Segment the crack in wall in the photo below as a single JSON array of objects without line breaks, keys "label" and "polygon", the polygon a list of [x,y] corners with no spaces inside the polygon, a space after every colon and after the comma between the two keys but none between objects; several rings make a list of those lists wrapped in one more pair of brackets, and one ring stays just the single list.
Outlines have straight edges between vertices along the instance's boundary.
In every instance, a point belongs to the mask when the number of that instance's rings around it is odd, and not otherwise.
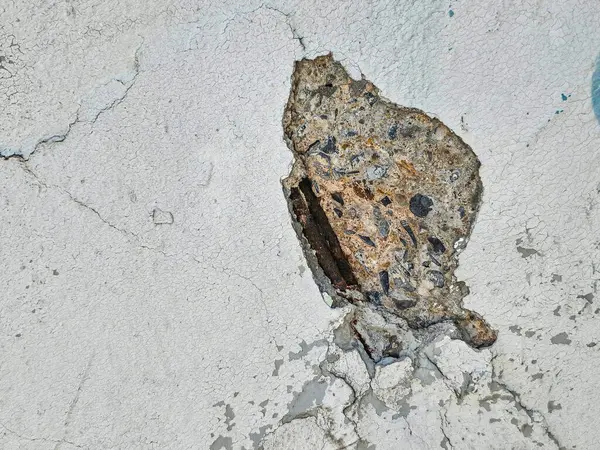
[{"label": "crack in wall", "polygon": [[302,50],[302,51],[306,51],[306,46],[304,41],[304,37],[299,35],[298,32],[291,19],[292,13],[286,13],[272,6],[261,5],[266,9],[272,10],[279,14],[283,15],[285,18],[285,22],[288,26],[292,35],[292,39],[297,40]]},{"label": "crack in wall", "polygon": [[566,450],[568,447],[563,446],[555,435],[551,431],[547,420],[544,414],[539,410],[528,407],[522,402],[521,395],[513,389],[508,386],[505,382],[501,381],[501,378],[496,369],[495,362],[498,354],[493,354],[490,364],[492,368],[492,378],[493,382],[510,394],[513,398],[516,405],[524,411],[529,417],[532,423],[540,424],[545,431],[546,434],[551,441],[556,444],[558,450]]},{"label": "crack in wall", "polygon": [[70,425],[72,421],[73,414],[79,402],[80,396],[85,384],[89,378],[91,369],[95,356],[93,353],[88,360],[88,361],[81,377],[76,391],[74,397],[70,403],[67,411],[65,416],[63,436],[61,440],[56,443],[54,450],[59,450],[63,443],[67,443],[66,438],[68,434],[68,430]]},{"label": "crack in wall", "polygon": [[[390,362],[381,361],[375,364],[376,374],[368,370],[369,362],[361,357],[364,367],[355,366],[349,363],[351,355],[360,354],[362,344],[352,332],[353,315],[364,313],[354,306],[349,306],[350,311],[344,319],[342,324],[333,330],[329,339],[302,346],[304,354],[315,345],[326,345],[327,349],[316,369],[316,377],[306,382],[304,386],[318,385],[325,389],[318,394],[311,388],[294,394],[288,413],[267,433],[263,427],[260,439],[256,442],[257,448],[263,448],[265,442],[283,426],[309,418],[314,418],[323,432],[325,441],[334,449],[353,448],[360,442],[366,449],[370,444],[363,432],[366,425],[363,420],[370,410],[378,416],[386,415],[386,421],[400,420],[405,426],[405,433],[426,447],[431,444],[416,433],[409,419],[412,409],[418,407],[409,403],[414,394],[412,381],[416,378],[425,386],[433,382],[423,376],[423,369],[436,373],[435,379],[444,386],[443,392],[433,388],[432,393],[439,396],[438,424],[441,438],[440,447],[449,450],[466,445],[466,441],[453,442],[457,439],[457,429],[464,427],[464,418],[449,415],[470,408],[487,400],[485,408],[489,413],[491,404],[501,401],[492,411],[505,415],[500,419],[490,419],[490,423],[502,421],[509,426],[515,425],[522,434],[534,444],[540,446],[554,443],[559,450],[565,449],[550,431],[544,418],[538,411],[529,409],[521,403],[519,394],[497,380],[491,354],[486,366],[491,366],[484,378],[473,376],[466,377],[468,385],[456,387],[456,374],[446,372],[436,359],[438,354],[435,343],[447,338],[448,330],[438,329],[430,332],[438,335],[430,341],[421,341],[410,328],[402,338],[403,342],[409,343],[397,358]],[[376,313],[372,313],[370,317],[361,321],[374,321],[369,325],[375,328],[384,324],[377,321]],[[349,389],[349,393],[344,393],[333,380],[338,380]],[[478,418],[483,412],[471,409]],[[537,439],[530,434],[535,427]],[[548,441],[539,440],[545,433]],[[381,374],[388,367],[387,376]],[[485,391],[489,395],[480,397]],[[359,376],[362,369],[364,377]]]},{"label": "crack in wall", "polygon": [[[158,248],[148,246],[139,242],[140,241],[140,237],[131,231],[119,227],[108,220],[94,207],[89,205],[83,201],[79,199],[69,191],[60,186],[52,184],[49,184],[31,169],[26,159],[19,155],[14,155],[6,159],[15,160],[21,169],[35,179],[37,183],[47,189],[57,191],[67,197],[72,202],[80,207],[92,212],[98,219],[109,227],[117,231],[121,234],[132,244],[140,248],[154,252],[156,252],[166,257],[170,255]],[[133,240],[138,241],[138,242],[130,242]]]},{"label": "crack in wall", "polygon": [[135,51],[134,54],[133,74],[128,81],[124,81],[117,78],[110,80],[117,82],[124,87],[124,91],[105,106],[100,108],[93,114],[89,120],[84,119],[81,117],[87,115],[83,110],[83,106],[81,103],[75,112],[75,116],[73,120],[69,122],[64,130],[38,140],[29,152],[25,152],[21,149],[0,148],[0,156],[5,159],[14,158],[21,158],[27,160],[33,154],[37,152],[42,148],[54,144],[63,142],[68,138],[75,127],[80,123],[95,124],[101,115],[109,111],[113,110],[125,100],[129,92],[136,82],[140,73],[140,63],[139,58],[140,52],[144,43],[144,38]]},{"label": "crack in wall", "polygon": [[36,442],[53,443],[57,445],[66,444],[70,445],[77,448],[83,448],[83,446],[75,443],[69,440],[64,439],[60,439],[60,440],[41,437],[34,437],[26,436],[20,433],[15,431],[4,424],[0,422],[0,426],[7,432],[15,436],[20,439],[32,442]]}]

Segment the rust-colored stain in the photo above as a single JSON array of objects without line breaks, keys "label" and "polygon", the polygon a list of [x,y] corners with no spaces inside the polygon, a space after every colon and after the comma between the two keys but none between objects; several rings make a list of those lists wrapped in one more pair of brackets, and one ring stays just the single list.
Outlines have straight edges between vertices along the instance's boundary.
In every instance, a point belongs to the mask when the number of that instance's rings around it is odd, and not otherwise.
[{"label": "rust-colored stain", "polygon": [[397,166],[402,170],[405,171],[408,176],[415,176],[417,175],[417,171],[413,165],[409,162],[404,160],[399,160],[401,161],[396,162]]},{"label": "rust-colored stain", "polygon": [[296,159],[290,175],[284,182],[295,220],[300,224],[307,251],[331,283],[323,289],[333,290],[330,294],[356,304],[366,302],[402,317],[414,328],[421,328],[442,321],[452,320],[468,342],[478,348],[495,342],[496,334],[478,314],[462,308],[461,303],[468,291],[465,285],[454,278],[458,252],[464,248],[471,232],[480,203],[482,188],[479,172],[480,163],[471,149],[444,124],[419,110],[397,106],[381,97],[377,88],[367,80],[353,80],[331,55],[296,62],[292,83],[292,89],[283,120],[285,138]]}]

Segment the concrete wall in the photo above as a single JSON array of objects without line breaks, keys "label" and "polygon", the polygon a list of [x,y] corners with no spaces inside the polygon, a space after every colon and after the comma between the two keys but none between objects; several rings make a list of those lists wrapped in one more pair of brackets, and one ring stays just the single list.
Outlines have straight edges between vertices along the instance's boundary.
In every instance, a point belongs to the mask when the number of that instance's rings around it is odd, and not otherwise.
[{"label": "concrete wall", "polygon": [[[592,78],[600,45],[600,4],[595,1],[407,1],[204,2],[140,0],[28,1],[0,4],[0,154],[0,355],[0,447],[7,449],[404,449],[526,449],[535,448],[594,449],[600,439],[597,367],[600,363],[599,293],[600,239],[600,127],[597,116],[598,88],[593,97]],[[482,351],[440,335],[420,348],[430,364],[409,358],[368,372],[356,348],[342,349],[333,331],[351,308],[332,310],[325,304],[310,274],[292,226],[279,180],[287,175],[293,157],[283,141],[281,121],[294,61],[331,51],[356,78],[363,74],[390,100],[437,116],[469,144],[482,162],[483,202],[468,248],[461,256],[457,276],[471,287],[464,306],[476,310],[500,332],[496,345]]]}]

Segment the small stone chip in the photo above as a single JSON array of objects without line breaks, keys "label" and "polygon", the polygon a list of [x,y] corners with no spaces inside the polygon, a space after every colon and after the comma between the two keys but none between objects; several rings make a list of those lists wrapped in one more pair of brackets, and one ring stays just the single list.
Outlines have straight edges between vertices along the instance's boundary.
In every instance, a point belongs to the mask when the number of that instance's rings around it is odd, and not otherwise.
[{"label": "small stone chip", "polygon": [[344,201],[343,198],[340,193],[337,193],[335,192],[331,194],[332,199],[336,201],[338,203],[343,206],[344,205]]},{"label": "small stone chip", "polygon": [[375,247],[376,245],[371,239],[370,237],[362,235],[359,235],[359,237],[363,242],[372,247]]},{"label": "small stone chip", "polygon": [[168,211],[164,211],[159,208],[155,208],[153,211],[152,216],[154,224],[158,225],[169,224],[173,224],[174,220],[173,214],[172,213]]},{"label": "small stone chip", "polygon": [[324,144],[321,148],[321,151],[327,154],[332,154],[337,152],[336,145],[336,138],[332,136],[328,136]]},{"label": "small stone chip", "polygon": [[436,287],[440,288],[444,287],[445,282],[444,277],[444,275],[439,271],[433,270],[428,271],[428,276],[430,280],[434,285]]},{"label": "small stone chip", "polygon": [[387,206],[391,204],[392,202],[389,198],[388,196],[384,196],[380,201],[384,206]]},{"label": "small stone chip", "polygon": [[415,235],[412,229],[409,224],[407,220],[402,220],[400,223],[406,232],[409,236],[412,242],[413,246],[417,246],[417,240]]},{"label": "small stone chip", "polygon": [[440,254],[444,253],[446,250],[446,248],[442,242],[438,238],[433,236],[429,236],[428,239],[429,243],[432,245],[434,253]]},{"label": "small stone chip", "polygon": [[388,136],[390,140],[396,139],[397,136],[398,126],[397,124],[393,124],[388,130]]},{"label": "small stone chip", "polygon": [[389,276],[388,272],[384,270],[384,271],[379,272],[379,277],[382,288],[384,293],[388,295],[390,285],[389,282]]},{"label": "small stone chip", "polygon": [[431,208],[433,205],[433,201],[428,197],[424,195],[420,194],[416,194],[411,198],[410,203],[410,210],[415,216],[420,217],[426,217],[431,210]]}]

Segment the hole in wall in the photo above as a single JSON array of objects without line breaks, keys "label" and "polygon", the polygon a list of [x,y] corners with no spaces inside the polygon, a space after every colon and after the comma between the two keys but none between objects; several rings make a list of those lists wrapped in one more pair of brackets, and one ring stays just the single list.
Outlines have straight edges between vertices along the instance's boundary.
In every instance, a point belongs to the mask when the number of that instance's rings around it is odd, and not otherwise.
[{"label": "hole in wall", "polygon": [[469,293],[466,285],[456,279],[454,272],[458,264],[458,254],[466,247],[481,201],[482,185],[479,173],[480,163],[472,149],[440,121],[417,109],[398,106],[382,97],[377,87],[366,79],[354,80],[330,54],[310,60],[304,59],[295,63],[291,92],[283,117],[284,137],[295,158],[291,173],[283,182],[293,222],[315,280],[321,289],[334,299],[334,307],[350,303],[369,307],[404,319],[412,329],[420,329],[445,321],[452,321],[466,342],[475,347],[489,346],[496,340],[496,332],[476,313],[462,308],[462,300]]}]

